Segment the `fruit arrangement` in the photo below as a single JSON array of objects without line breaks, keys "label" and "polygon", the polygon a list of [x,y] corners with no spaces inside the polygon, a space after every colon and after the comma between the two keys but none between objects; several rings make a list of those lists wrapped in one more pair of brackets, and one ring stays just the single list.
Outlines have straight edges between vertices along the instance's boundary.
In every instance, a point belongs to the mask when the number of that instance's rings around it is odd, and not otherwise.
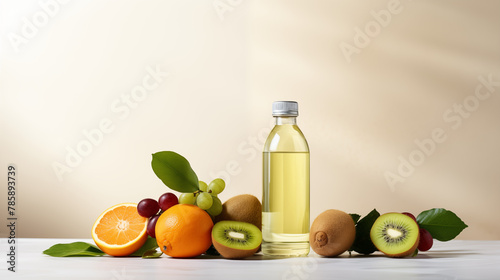
[{"label": "fruit arrangement", "polygon": [[454,239],[467,225],[451,211],[441,208],[433,208],[419,214],[417,218],[412,214],[407,212],[399,213],[392,212],[381,215],[374,209],[361,220],[359,214],[348,214],[339,210],[328,210],[320,214],[314,221],[311,227],[310,236],[311,248],[319,255],[330,257],[338,256],[346,251],[369,255],[378,250],[389,257],[399,257],[416,256],[419,251],[428,251],[433,246],[433,237],[440,241],[448,241]]},{"label": "fruit arrangement", "polygon": [[217,196],[225,188],[225,182],[221,179],[215,179],[210,184],[211,188],[207,189],[207,184],[199,180],[200,190],[190,193],[182,193],[179,198],[173,193],[169,192],[165,193],[159,197],[158,201],[151,198],[146,198],[140,201],[137,205],[137,213],[141,216],[149,219],[147,230],[148,235],[153,238],[156,238],[156,233],[155,228],[160,215],[173,206],[179,204],[185,204],[198,206],[200,209],[204,210],[212,217],[219,215],[222,211],[222,204],[220,200]]},{"label": "fruit arrangement", "polygon": [[[225,258],[234,259],[241,259],[249,257],[259,251],[262,240],[262,204],[256,197],[248,194],[238,195],[229,199],[223,205],[218,196],[226,188],[224,180],[217,178],[208,183],[200,181],[187,160],[176,152],[166,151],[153,154],[152,169],[159,179],[170,189],[181,193],[178,198],[173,192],[165,192],[158,199],[146,198],[137,203],[121,203],[107,209],[97,219],[92,228],[92,237],[97,247],[83,242],[76,242],[68,244],[57,244],[43,252],[48,255],[60,257],[71,256],[101,256],[105,254],[113,256],[136,256],[146,258],[159,258],[163,253],[171,257],[186,258],[195,257],[203,254],[220,255]],[[440,241],[447,241],[456,237],[467,225],[452,212],[441,208],[434,208],[421,213],[416,217],[409,212],[379,214],[375,209],[362,218],[357,214],[348,214],[342,211],[330,209],[320,214],[311,225],[309,239],[311,247],[318,255],[329,257],[337,256],[347,251],[367,255],[379,251],[390,257],[404,257],[417,255],[419,251],[426,251],[432,248],[434,238]]]}]

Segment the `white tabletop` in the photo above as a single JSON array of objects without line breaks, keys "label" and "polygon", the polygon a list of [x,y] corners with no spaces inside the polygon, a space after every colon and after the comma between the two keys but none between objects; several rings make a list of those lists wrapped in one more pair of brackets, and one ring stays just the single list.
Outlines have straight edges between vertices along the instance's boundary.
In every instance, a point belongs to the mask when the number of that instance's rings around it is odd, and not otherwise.
[{"label": "white tabletop", "polygon": [[[304,258],[269,259],[259,255],[247,260],[228,260],[217,257],[200,257],[192,259],[174,259],[164,255],[157,259],[146,259],[126,257],[75,257],[59,258],[43,255],[42,251],[57,243],[68,243],[76,241],[83,241],[93,244],[93,240],[57,239],[17,239],[16,273],[10,272],[6,261],[2,261],[0,266],[0,279],[105,279],[109,280],[194,279],[301,279],[381,279],[385,280],[432,279],[500,279],[500,241],[453,241],[442,243],[436,241],[432,249],[413,258],[395,259],[385,257],[379,253],[368,256],[362,256],[354,253],[350,258],[347,253],[338,258],[323,258],[313,253]],[[1,239],[1,255],[6,258],[7,239]]]}]

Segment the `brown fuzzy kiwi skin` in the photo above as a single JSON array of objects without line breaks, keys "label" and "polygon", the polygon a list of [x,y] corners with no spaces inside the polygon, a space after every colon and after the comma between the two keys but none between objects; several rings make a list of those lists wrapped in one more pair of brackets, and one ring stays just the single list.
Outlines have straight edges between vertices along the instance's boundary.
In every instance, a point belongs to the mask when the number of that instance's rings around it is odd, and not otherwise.
[{"label": "brown fuzzy kiwi skin", "polygon": [[351,216],[343,211],[331,209],[323,212],[313,221],[310,231],[310,237],[309,237],[311,248],[319,255],[329,257],[337,256],[348,250],[352,245],[354,241],[356,233],[356,230],[354,222]]},{"label": "brown fuzzy kiwi skin", "polygon": [[224,258],[231,259],[243,259],[251,256],[255,254],[260,247],[261,246],[257,246],[256,248],[248,250],[234,249],[226,246],[216,241],[212,234],[212,242],[215,248]]},{"label": "brown fuzzy kiwi skin", "polygon": [[227,200],[223,205],[221,214],[220,214],[214,218],[214,223],[221,221],[227,220],[232,221],[237,221],[250,223],[254,225],[262,231],[262,206],[258,198],[252,195],[246,194],[241,194],[243,195],[238,195]]}]

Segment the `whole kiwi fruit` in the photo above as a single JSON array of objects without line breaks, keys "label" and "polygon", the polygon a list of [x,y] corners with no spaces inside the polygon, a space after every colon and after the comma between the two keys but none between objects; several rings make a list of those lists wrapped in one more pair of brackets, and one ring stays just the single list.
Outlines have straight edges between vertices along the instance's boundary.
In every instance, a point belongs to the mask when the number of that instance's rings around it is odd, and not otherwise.
[{"label": "whole kiwi fruit", "polygon": [[317,254],[328,257],[332,257],[340,255],[351,247],[355,239],[356,231],[354,222],[351,216],[343,211],[331,209],[325,211],[319,215],[313,222],[310,230],[310,234],[309,238],[311,247]]},{"label": "whole kiwi fruit", "polygon": [[258,198],[252,195],[248,194],[241,194],[233,197],[227,200],[222,206],[222,212],[213,219],[215,223],[222,221],[237,221],[249,223],[255,225],[260,231],[262,228],[262,206]]}]

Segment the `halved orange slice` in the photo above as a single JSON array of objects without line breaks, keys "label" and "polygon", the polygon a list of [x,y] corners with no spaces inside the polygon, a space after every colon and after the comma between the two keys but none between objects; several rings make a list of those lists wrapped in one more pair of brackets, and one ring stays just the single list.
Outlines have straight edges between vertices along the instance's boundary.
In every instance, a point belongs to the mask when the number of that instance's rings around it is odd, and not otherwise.
[{"label": "halved orange slice", "polygon": [[142,217],[137,213],[137,203],[122,203],[113,206],[104,211],[95,222],[92,229],[92,237],[97,246],[104,252],[112,256],[126,256],[131,254],[137,250],[146,242],[147,236],[147,231],[148,218]]}]

